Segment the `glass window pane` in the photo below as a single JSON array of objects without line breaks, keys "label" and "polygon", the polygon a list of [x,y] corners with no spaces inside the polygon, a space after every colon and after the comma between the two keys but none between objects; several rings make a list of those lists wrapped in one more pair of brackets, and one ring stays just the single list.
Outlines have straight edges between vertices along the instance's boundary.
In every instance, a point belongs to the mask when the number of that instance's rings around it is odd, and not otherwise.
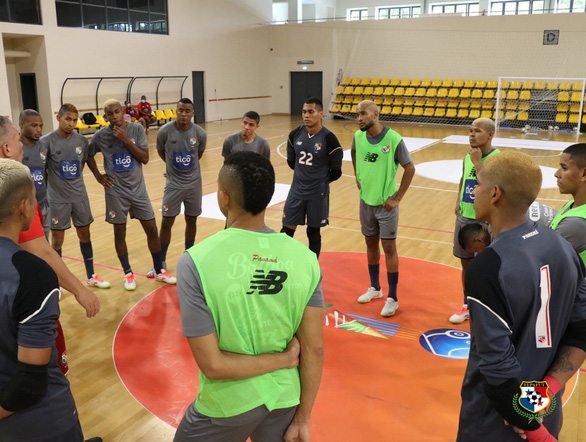
[{"label": "glass window pane", "polygon": [[166,14],[156,14],[150,13],[151,27],[151,33],[159,33],[166,34],[168,33],[167,29]]},{"label": "glass window pane", "polygon": [[151,0],[150,3],[150,12],[153,13],[153,12],[158,13],[166,14],[166,0]]},{"label": "glass window pane", "polygon": [[107,8],[107,15],[108,29],[112,30],[121,31],[128,31],[129,26],[128,19],[128,10],[125,9]]},{"label": "glass window pane", "polygon": [[[11,22],[33,24],[41,24],[38,0],[10,0],[8,1],[10,8],[10,15],[9,19]],[[5,0],[1,3],[5,3]]]},{"label": "glass window pane", "polygon": [[101,30],[106,29],[106,13],[104,7],[95,6],[91,6],[83,5],[83,14],[84,28],[95,29],[99,29]]},{"label": "glass window pane", "polygon": [[3,1],[0,1],[0,21],[8,22],[9,21],[8,10],[8,6],[7,2]]},{"label": "glass window pane", "polygon": [[585,0],[575,0],[573,1],[572,12],[585,12],[585,4],[586,4]]},{"label": "glass window pane", "polygon": [[557,12],[569,12],[570,8],[571,0],[558,0],[557,3]]},{"label": "glass window pane", "polygon": [[505,2],[505,12],[504,10],[505,15],[515,15],[516,13],[516,2]]},{"label": "glass window pane", "polygon": [[469,15],[473,16],[474,15],[478,15],[479,11],[479,5],[478,3],[474,3],[469,5]]},{"label": "glass window pane", "polygon": [[124,8],[128,8],[128,0],[107,0],[107,5],[113,7]]},{"label": "glass window pane", "polygon": [[455,5],[451,4],[453,5],[445,5],[443,13],[455,13]]},{"label": "glass window pane", "polygon": [[149,20],[148,13],[134,11],[130,10],[130,16],[131,32],[144,32],[149,33]]},{"label": "glass window pane", "polygon": [[378,10],[378,19],[388,19],[389,17],[389,8],[382,8]]},{"label": "glass window pane", "polygon": [[455,6],[455,12],[457,13],[461,13],[465,14],[467,10],[467,5],[465,4],[458,4],[456,5]]},{"label": "glass window pane", "polygon": [[105,0],[81,0],[81,3],[85,5],[93,5],[104,6],[105,4]]},{"label": "glass window pane", "polygon": [[132,10],[137,10],[141,11],[148,12],[148,0],[129,0],[129,8]]},{"label": "glass window pane", "polygon": [[432,8],[431,13],[438,14],[443,12],[443,7],[440,5],[432,5]]},{"label": "glass window pane", "polygon": [[404,8],[400,8],[400,17],[403,18],[409,18],[410,16],[410,8],[408,7],[402,7]]},{"label": "glass window pane", "polygon": [[392,19],[396,19],[400,18],[400,12],[399,8],[394,8],[390,9],[390,18]]},{"label": "glass window pane", "polygon": [[520,15],[529,14],[530,2],[531,1],[522,1],[518,2],[518,8],[517,13]]},{"label": "glass window pane", "polygon": [[544,1],[542,0],[537,0],[532,2],[532,13],[535,14],[541,14],[543,13],[544,5]]},{"label": "glass window pane", "polygon": [[421,12],[421,7],[417,6],[419,7],[414,7],[413,10],[413,17],[419,17],[419,16]]},{"label": "glass window pane", "polygon": [[58,26],[71,27],[82,27],[81,10],[81,4],[72,4],[56,2],[56,6],[57,18],[57,22]]}]

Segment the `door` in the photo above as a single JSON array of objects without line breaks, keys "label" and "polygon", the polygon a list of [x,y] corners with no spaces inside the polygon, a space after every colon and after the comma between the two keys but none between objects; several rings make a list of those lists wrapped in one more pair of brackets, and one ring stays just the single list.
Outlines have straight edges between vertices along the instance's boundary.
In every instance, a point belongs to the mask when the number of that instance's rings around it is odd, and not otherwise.
[{"label": "door", "polygon": [[310,97],[316,97],[323,101],[322,94],[323,93],[322,80],[323,72],[291,72],[291,104],[290,115],[301,115],[304,101]]},{"label": "door", "polygon": [[33,109],[37,111],[39,110],[38,105],[36,78],[35,73],[21,73],[20,75],[21,95],[22,99],[23,109]]},{"label": "door", "polygon": [[197,123],[201,123],[205,122],[205,100],[204,77],[204,71],[192,71],[192,88],[193,92],[194,114],[195,120]]}]

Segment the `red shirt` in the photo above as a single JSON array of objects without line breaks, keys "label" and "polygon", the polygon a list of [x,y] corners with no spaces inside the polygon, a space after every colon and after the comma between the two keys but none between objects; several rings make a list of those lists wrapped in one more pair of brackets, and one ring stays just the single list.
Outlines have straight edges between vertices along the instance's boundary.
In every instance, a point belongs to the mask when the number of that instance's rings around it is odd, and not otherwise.
[{"label": "red shirt", "polygon": [[149,102],[142,103],[142,101],[138,103],[138,109],[140,114],[143,115],[150,115],[152,110],[151,111],[151,106]]},{"label": "red shirt", "polygon": [[45,235],[43,228],[43,219],[41,210],[39,205],[37,204],[35,215],[31,224],[28,230],[21,233],[19,237],[19,243],[24,243],[36,239]]}]

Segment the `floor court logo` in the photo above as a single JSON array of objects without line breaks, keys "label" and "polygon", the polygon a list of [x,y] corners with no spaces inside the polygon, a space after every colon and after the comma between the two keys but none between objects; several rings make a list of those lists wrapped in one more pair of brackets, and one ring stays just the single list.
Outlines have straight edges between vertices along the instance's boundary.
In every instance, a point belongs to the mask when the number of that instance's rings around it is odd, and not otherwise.
[{"label": "floor court logo", "polygon": [[439,356],[452,359],[467,359],[470,351],[470,333],[461,330],[449,329],[434,329],[421,334],[419,341],[423,348],[433,354]]}]

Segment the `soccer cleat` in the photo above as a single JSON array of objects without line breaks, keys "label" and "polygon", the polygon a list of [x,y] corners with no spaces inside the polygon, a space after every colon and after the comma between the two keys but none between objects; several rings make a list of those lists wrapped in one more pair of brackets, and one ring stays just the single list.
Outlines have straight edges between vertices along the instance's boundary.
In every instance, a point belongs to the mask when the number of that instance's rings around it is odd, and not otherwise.
[{"label": "soccer cleat", "polygon": [[164,269],[161,269],[161,273],[157,274],[155,278],[157,280],[155,281],[163,282],[169,284],[176,284],[176,278],[172,276],[169,272]]},{"label": "soccer cleat", "polygon": [[111,286],[109,282],[104,280],[100,278],[98,274],[94,274],[93,273],[92,278],[86,280],[86,283],[88,286],[101,288],[105,289],[110,287]]},{"label": "soccer cleat", "polygon": [[468,304],[463,304],[459,311],[453,314],[449,319],[450,322],[454,324],[460,324],[469,319],[469,311],[467,305]]},{"label": "soccer cleat", "polygon": [[376,290],[374,287],[370,287],[364,294],[360,296],[357,300],[360,303],[367,303],[371,301],[373,299],[377,299],[382,298],[382,294],[380,290]]},{"label": "soccer cleat", "polygon": [[132,291],[136,289],[136,285],[134,273],[129,273],[125,275],[125,279],[124,288],[125,290]]},{"label": "soccer cleat", "polygon": [[385,317],[389,317],[394,315],[399,306],[398,301],[393,299],[394,298],[387,298],[384,306],[381,311],[381,316]]},{"label": "soccer cleat", "polygon": [[[154,268],[152,268],[147,272],[146,277],[150,279],[154,279],[156,277],[156,273]],[[162,268],[166,268],[166,262],[163,262],[162,264]]]}]

